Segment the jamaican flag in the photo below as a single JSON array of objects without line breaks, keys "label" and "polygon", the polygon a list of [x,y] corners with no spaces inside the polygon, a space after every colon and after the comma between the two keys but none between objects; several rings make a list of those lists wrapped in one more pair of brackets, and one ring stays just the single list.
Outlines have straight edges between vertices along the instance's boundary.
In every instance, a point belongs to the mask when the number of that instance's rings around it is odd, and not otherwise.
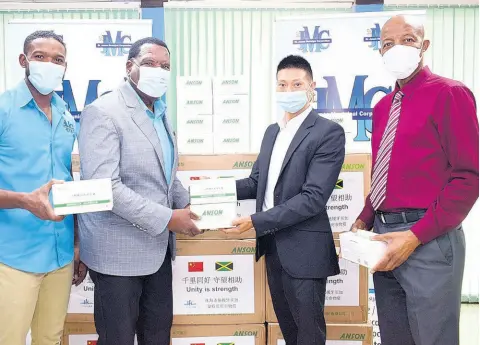
[{"label": "jamaican flag", "polygon": [[343,183],[343,179],[338,179],[336,185],[335,184],[335,189],[343,189],[344,187]]},{"label": "jamaican flag", "polygon": [[215,265],[215,270],[218,271],[233,271],[233,262],[216,262]]}]

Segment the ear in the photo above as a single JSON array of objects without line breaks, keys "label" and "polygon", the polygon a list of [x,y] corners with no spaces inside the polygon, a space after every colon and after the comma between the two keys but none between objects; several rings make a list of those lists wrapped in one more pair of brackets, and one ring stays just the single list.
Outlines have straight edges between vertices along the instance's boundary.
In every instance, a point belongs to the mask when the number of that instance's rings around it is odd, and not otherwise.
[{"label": "ear", "polygon": [[19,57],[19,63],[22,68],[26,69],[28,65],[27,59],[25,55],[26,54],[20,54]]},{"label": "ear", "polygon": [[423,43],[422,49],[422,53],[425,53],[429,48],[431,43],[430,40],[424,40]]},{"label": "ear", "polygon": [[131,72],[133,65],[132,61],[130,60],[128,60],[126,64],[126,72],[128,76]]}]

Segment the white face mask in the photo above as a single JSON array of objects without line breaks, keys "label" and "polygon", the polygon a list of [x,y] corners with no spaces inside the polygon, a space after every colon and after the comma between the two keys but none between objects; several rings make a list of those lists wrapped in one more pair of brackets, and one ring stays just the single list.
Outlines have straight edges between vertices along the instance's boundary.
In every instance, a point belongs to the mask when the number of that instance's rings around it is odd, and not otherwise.
[{"label": "white face mask", "polygon": [[294,114],[301,110],[308,102],[307,90],[301,90],[303,91],[285,92],[276,92],[276,102],[279,107],[287,113]]},{"label": "white face mask", "polygon": [[29,62],[27,58],[28,63],[29,73],[28,79],[39,93],[43,95],[47,95],[53,92],[57,87],[61,85],[65,72],[65,66],[60,65],[49,62],[30,61]]},{"label": "white face mask", "polygon": [[383,59],[386,69],[398,80],[402,80],[408,78],[415,71],[419,64],[421,59],[420,53],[421,55],[422,48],[419,49],[415,47],[402,45],[396,45],[390,49],[383,55]]},{"label": "white face mask", "polygon": [[137,85],[136,83],[138,89],[145,94],[153,98],[160,98],[166,93],[168,86],[170,78],[170,73],[171,72],[159,67],[155,68],[153,67],[139,66],[139,80]]}]

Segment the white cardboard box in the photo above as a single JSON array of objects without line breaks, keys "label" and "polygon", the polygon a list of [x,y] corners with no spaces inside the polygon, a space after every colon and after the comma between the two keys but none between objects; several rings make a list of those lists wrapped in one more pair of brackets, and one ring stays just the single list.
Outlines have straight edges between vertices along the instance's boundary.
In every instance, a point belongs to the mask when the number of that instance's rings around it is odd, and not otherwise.
[{"label": "white cardboard box", "polygon": [[181,132],[186,133],[194,134],[199,133],[212,133],[213,129],[213,115],[191,115],[185,114],[177,118],[177,126]]},{"label": "white cardboard box", "polygon": [[189,187],[190,199],[190,205],[226,203],[237,203],[236,180],[233,178],[218,178],[216,179],[203,179],[192,182]]},{"label": "white cardboard box", "polygon": [[248,119],[249,117],[249,95],[219,95],[215,94],[214,101],[214,115],[221,114],[236,115],[240,115]]},{"label": "white cardboard box", "polygon": [[248,94],[250,87],[247,77],[243,76],[223,76],[221,77],[217,77],[213,79],[213,88],[215,95],[219,95]]},{"label": "white cardboard box", "polygon": [[56,215],[67,215],[92,212],[107,211],[112,210],[113,206],[113,202],[112,183],[110,178],[98,179],[67,182],[60,184],[56,184],[52,186],[53,207]]},{"label": "white cardboard box", "polygon": [[249,132],[225,132],[222,131],[218,132],[214,132],[214,154],[227,154],[244,153],[248,153],[250,149],[249,137]]},{"label": "white cardboard box", "polygon": [[177,96],[208,95],[212,96],[212,79],[208,77],[177,77]]},{"label": "white cardboard box", "polygon": [[195,222],[194,220],[196,226],[201,230],[212,230],[229,228],[233,227],[232,222],[237,216],[237,202],[231,203],[204,204],[191,205],[189,209],[201,218]]},{"label": "white cardboard box", "polygon": [[213,153],[213,133],[195,133],[183,132],[180,130],[178,134],[178,141],[177,141],[179,153],[184,154],[200,155],[211,154]]},{"label": "white cardboard box", "polygon": [[350,231],[339,234],[340,240],[341,254],[343,259],[371,268],[372,268],[384,257],[387,246],[386,242],[374,241],[370,239],[377,234],[372,232],[363,230],[358,230],[355,232]]},{"label": "white cardboard box", "polygon": [[201,220],[195,221],[198,228],[203,230],[227,228],[232,227],[232,221],[237,217],[237,202],[236,183],[234,178],[219,178],[217,179],[205,179],[196,181],[190,185],[189,189],[190,197],[190,210],[199,216]]},{"label": "white cardboard box", "polygon": [[186,95],[178,94],[177,97],[177,113],[178,117],[195,115],[199,115],[212,114],[213,108],[213,99],[211,94],[202,94]]},{"label": "white cardboard box", "polygon": [[249,133],[250,123],[249,118],[245,116],[241,115],[215,115],[213,118],[213,123],[214,133],[224,133],[228,134],[237,133]]}]

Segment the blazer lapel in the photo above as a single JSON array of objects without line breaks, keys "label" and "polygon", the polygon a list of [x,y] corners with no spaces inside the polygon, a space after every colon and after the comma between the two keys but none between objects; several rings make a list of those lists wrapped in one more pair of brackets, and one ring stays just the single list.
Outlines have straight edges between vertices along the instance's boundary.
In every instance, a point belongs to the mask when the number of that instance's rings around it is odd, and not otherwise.
[{"label": "blazer lapel", "polygon": [[130,109],[132,119],[139,128],[143,133],[152,145],[156,153],[165,177],[165,169],[163,157],[163,152],[159,138],[157,133],[154,127],[152,120],[148,117],[139,101],[137,96],[134,91],[130,86],[125,83],[125,84],[120,87],[120,91],[124,97],[126,104]]},{"label": "blazer lapel", "polygon": [[301,125],[295,135],[287,151],[280,171],[279,178],[282,174],[286,166],[290,160],[293,154],[299,146],[308,135],[310,132],[310,128],[314,126],[318,115],[313,109]]},{"label": "blazer lapel", "polygon": [[178,147],[176,142],[176,138],[172,129],[169,121],[166,114],[163,121],[165,126],[167,130],[168,135],[169,135],[172,142],[173,148],[173,152],[174,156],[172,170],[171,178],[169,184],[169,189],[172,187],[174,180],[176,176],[177,167],[179,162],[178,161]]},{"label": "blazer lapel", "polygon": [[260,164],[259,168],[259,172],[260,179],[258,189],[260,193],[258,200],[264,200],[265,193],[268,179],[269,168],[272,154],[275,142],[280,129],[278,125],[271,128],[271,130],[267,132],[265,139],[264,148],[264,152],[260,152],[266,158],[259,160]]}]

